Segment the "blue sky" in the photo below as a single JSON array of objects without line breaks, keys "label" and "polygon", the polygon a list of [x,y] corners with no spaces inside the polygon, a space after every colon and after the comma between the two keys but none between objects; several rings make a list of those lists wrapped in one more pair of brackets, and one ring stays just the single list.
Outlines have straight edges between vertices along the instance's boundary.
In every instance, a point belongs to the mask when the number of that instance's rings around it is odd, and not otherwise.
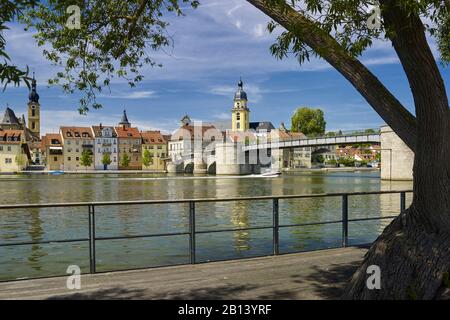
[{"label": "blue sky", "polygon": [[[166,52],[159,52],[152,55],[156,61],[163,64],[162,68],[147,67],[143,72],[145,80],[132,90],[123,82],[112,83],[110,94],[103,94],[97,99],[104,105],[103,109],[89,112],[87,116],[78,115],[77,109],[78,95],[64,95],[58,87],[46,87],[46,80],[57,71],[41,55],[41,48],[37,47],[30,32],[25,32],[19,25],[12,25],[6,36],[8,44],[7,49],[15,64],[28,66],[36,72],[40,97],[43,132],[57,132],[59,125],[115,124],[119,121],[122,110],[126,108],[130,122],[142,129],[157,129],[167,132],[174,130],[184,114],[188,114],[194,119],[210,122],[229,121],[234,91],[241,75],[250,101],[251,121],[271,121],[277,126],[284,121],[289,128],[291,114],[298,106],[308,106],[324,109],[328,130],[345,130],[376,127],[384,123],[381,119],[347,81],[324,61],[316,59],[300,67],[294,57],[279,61],[270,55],[269,48],[276,38],[265,30],[269,19],[243,0],[204,0],[198,10],[187,10],[185,17],[171,19],[169,30],[175,41],[174,48]],[[396,56],[389,43],[379,41],[361,59],[376,74],[404,105],[412,110],[413,102],[406,78]],[[0,111],[4,109],[7,103],[20,115],[26,111],[28,89],[9,87],[0,94]],[[441,69],[448,89],[450,82],[449,69]]]}]

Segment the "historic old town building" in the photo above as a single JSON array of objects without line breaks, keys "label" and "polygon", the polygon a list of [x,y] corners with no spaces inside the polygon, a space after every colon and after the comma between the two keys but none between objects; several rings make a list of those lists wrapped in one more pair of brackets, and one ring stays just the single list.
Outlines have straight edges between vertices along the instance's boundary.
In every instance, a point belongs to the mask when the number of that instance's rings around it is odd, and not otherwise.
[{"label": "historic old town building", "polygon": [[234,97],[234,105],[232,111],[232,131],[246,131],[250,129],[250,111],[247,105],[248,101],[247,95],[243,88],[243,83],[241,79],[238,84],[238,89]]},{"label": "historic old town building", "polygon": [[166,170],[165,163],[167,159],[167,143],[164,138],[160,131],[147,131],[141,132],[142,140],[142,152],[143,162],[142,166],[143,170],[163,172]]},{"label": "historic old town building", "polygon": [[[64,161],[63,169],[69,171],[84,170],[94,169],[94,156],[93,152],[94,146],[94,138],[92,130],[90,127],[68,127],[64,126],[60,128],[60,134],[62,138],[63,147]],[[88,153],[92,158],[92,164],[89,166],[85,166],[81,164],[81,159],[84,152]]]},{"label": "historic old town building", "polygon": [[17,172],[22,170],[27,167],[31,158],[27,143],[25,137],[25,130],[9,129],[0,129],[0,172]]},{"label": "historic old town building", "polygon": [[135,127],[131,127],[131,124],[128,120],[125,109],[124,109],[122,118],[115,130],[117,134],[119,149],[118,148],[119,154],[119,169],[124,170],[142,170],[142,157],[141,136],[139,130]]},{"label": "historic old town building", "polygon": [[95,170],[117,170],[119,166],[118,147],[118,140],[116,132],[113,126],[104,126],[101,124],[98,126],[92,126],[92,128],[95,139],[94,155],[95,161]]},{"label": "historic old town building", "polygon": [[[28,127],[25,118],[25,114],[18,118],[12,108],[8,106],[6,108],[0,123],[0,130],[3,130],[4,137],[10,138],[9,137],[11,133],[11,138],[17,138],[17,132],[14,133],[10,132],[6,134],[7,130],[21,131],[20,138],[21,141],[27,144],[27,161],[20,161],[22,162],[26,162],[26,165],[18,165],[22,170],[31,164],[40,164],[42,159],[40,137],[40,111],[39,96],[37,92],[37,83],[33,74],[32,86],[28,96]],[[7,164],[3,163],[0,163],[0,171],[4,172],[9,170],[15,165]],[[9,154],[6,161],[9,161]]]},{"label": "historic old town building", "polygon": [[64,167],[64,160],[62,139],[61,134],[57,133],[48,133],[42,137],[41,144],[41,148],[43,156],[42,163],[45,163],[46,170],[62,170]]},{"label": "historic old town building", "polygon": [[[125,110],[117,126],[105,126],[101,124],[92,127],[62,126],[59,132],[44,134],[41,140],[41,107],[34,74],[28,98],[27,109],[27,121],[24,115],[17,117],[13,109],[7,106],[0,124],[0,172],[11,172],[44,168],[49,171],[118,170],[142,170],[163,172],[172,170],[175,164],[175,172],[215,173],[216,149],[219,145],[228,144],[235,147],[248,144],[305,139],[306,135],[288,130],[282,123],[278,129],[269,121],[251,122],[247,94],[244,90],[244,82],[240,80],[233,98],[233,106],[231,112],[231,122],[214,124],[208,123],[194,123],[187,114],[180,120],[180,127],[170,135],[164,135],[159,131],[141,131],[136,127],[132,127]],[[360,162],[375,160],[380,152],[380,148],[375,145],[366,148],[342,146],[336,149],[328,146],[300,147],[281,149],[267,149],[265,158],[270,162],[257,165],[280,169],[309,168],[322,159],[325,164],[335,162],[344,157],[350,157]]]}]

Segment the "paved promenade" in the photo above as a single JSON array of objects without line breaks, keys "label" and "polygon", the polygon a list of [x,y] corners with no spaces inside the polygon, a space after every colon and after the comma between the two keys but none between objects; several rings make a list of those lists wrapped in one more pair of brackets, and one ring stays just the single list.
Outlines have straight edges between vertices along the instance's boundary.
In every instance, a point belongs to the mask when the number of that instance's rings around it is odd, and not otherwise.
[{"label": "paved promenade", "polygon": [[0,299],[338,299],[343,288],[362,259],[366,249],[352,247],[348,248],[335,249],[250,259],[150,269],[135,271],[115,272],[82,276],[80,290],[67,290],[66,285],[66,277],[61,277],[0,283]]}]

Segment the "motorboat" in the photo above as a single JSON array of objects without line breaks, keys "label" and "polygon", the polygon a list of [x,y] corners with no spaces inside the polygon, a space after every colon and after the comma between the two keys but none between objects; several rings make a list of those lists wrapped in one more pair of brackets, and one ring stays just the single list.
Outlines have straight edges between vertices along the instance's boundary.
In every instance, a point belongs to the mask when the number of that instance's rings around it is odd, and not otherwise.
[{"label": "motorboat", "polygon": [[269,172],[265,172],[260,175],[263,177],[276,177],[282,174],[281,173],[280,171],[267,171]]}]

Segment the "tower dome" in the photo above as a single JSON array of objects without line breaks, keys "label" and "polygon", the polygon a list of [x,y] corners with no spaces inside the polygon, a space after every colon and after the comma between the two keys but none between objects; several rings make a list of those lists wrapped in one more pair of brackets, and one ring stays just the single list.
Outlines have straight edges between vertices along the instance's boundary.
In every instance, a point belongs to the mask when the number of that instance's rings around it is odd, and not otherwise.
[{"label": "tower dome", "polygon": [[39,103],[39,96],[36,89],[36,82],[34,74],[33,73],[32,85],[31,92],[30,90],[29,97],[29,102]]},{"label": "tower dome", "polygon": [[247,102],[247,95],[245,91],[243,89],[243,84],[242,79],[241,79],[238,84],[238,90],[236,91],[234,99],[235,101],[240,100],[246,100]]}]

